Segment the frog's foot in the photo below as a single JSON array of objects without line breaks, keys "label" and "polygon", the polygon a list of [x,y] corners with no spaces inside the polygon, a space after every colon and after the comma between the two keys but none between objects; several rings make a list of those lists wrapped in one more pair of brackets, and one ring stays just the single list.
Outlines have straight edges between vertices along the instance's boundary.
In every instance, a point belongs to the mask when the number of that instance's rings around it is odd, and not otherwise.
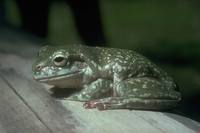
[{"label": "frog's foot", "polygon": [[84,108],[88,109],[97,108],[99,110],[106,110],[107,108],[107,104],[102,102],[103,101],[97,100],[93,100],[88,102],[87,102],[83,104]]},{"label": "frog's foot", "polygon": [[67,100],[74,101],[78,101],[85,102],[90,100],[90,98],[85,96],[86,95],[82,95],[81,93],[78,93],[74,94],[64,99]]},{"label": "frog's foot", "polygon": [[76,101],[78,100],[78,96],[76,95],[72,95],[66,98],[63,99],[67,100]]}]

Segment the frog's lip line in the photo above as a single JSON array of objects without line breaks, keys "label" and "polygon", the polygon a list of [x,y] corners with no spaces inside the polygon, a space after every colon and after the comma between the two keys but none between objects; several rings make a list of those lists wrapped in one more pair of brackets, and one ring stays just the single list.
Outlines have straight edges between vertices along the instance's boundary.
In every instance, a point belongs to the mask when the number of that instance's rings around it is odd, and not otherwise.
[{"label": "frog's lip line", "polygon": [[52,81],[61,79],[69,77],[83,73],[83,71],[79,71],[77,72],[71,73],[67,75],[63,74],[63,75],[54,76],[41,78],[37,78],[34,76],[33,78],[37,81],[44,82],[48,81]]}]

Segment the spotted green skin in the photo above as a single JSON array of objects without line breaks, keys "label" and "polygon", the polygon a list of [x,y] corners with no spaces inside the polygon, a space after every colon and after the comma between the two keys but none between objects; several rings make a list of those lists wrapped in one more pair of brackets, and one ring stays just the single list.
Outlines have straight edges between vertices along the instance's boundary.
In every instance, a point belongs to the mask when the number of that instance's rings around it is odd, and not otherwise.
[{"label": "spotted green skin", "polygon": [[[177,86],[171,77],[167,75],[167,73],[162,70],[149,60],[143,56],[133,51],[129,50],[113,48],[91,47],[80,45],[65,45],[67,46],[53,47],[47,46],[41,49],[39,56],[33,67],[33,75],[35,79],[41,82],[52,84],[59,88],[73,88],[80,89],[80,91],[66,98],[67,100],[81,101],[85,102],[84,105],[85,108],[96,108],[100,110],[113,109],[132,109],[155,110],[164,110],[174,108],[181,99],[181,94],[177,90]],[[61,53],[66,59],[70,60],[71,64],[60,67],[56,67],[52,62],[53,57]],[[36,68],[39,63],[42,67],[42,69],[38,70]],[[82,67],[77,66],[75,62],[82,64]],[[61,77],[64,75],[68,75],[66,79]]]}]

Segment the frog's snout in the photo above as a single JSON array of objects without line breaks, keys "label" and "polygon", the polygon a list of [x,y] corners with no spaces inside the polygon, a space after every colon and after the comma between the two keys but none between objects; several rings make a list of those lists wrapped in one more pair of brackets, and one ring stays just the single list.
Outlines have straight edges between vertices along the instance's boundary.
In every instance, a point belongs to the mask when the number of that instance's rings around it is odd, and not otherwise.
[{"label": "frog's snout", "polygon": [[37,70],[35,71],[40,71],[43,67],[41,64],[37,64],[39,65],[36,65],[35,69]]},{"label": "frog's snout", "polygon": [[33,67],[35,68],[33,68],[35,72],[41,71],[45,66],[43,63],[40,63],[35,66]]}]

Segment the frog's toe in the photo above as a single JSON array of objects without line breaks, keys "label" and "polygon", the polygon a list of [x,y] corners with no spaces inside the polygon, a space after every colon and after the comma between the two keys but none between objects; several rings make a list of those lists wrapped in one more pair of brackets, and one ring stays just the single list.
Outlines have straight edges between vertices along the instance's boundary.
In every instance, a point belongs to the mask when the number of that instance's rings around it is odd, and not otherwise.
[{"label": "frog's toe", "polygon": [[107,104],[104,103],[99,101],[100,100],[95,100],[87,102],[82,106],[85,106],[83,107],[87,109],[98,108],[96,109],[103,111],[101,110],[106,110],[107,108]]},{"label": "frog's toe", "polygon": [[83,107],[86,109],[91,109],[95,107],[92,107],[92,106],[89,102],[87,102],[83,104]]},{"label": "frog's toe", "polygon": [[96,108],[101,111],[108,109],[107,108],[107,104],[102,103],[98,103],[97,105],[96,103]]},{"label": "frog's toe", "polygon": [[89,109],[96,108],[96,105],[98,101],[96,100],[92,100],[94,101],[90,101],[83,104],[83,105],[85,109]]},{"label": "frog's toe", "polygon": [[97,100],[94,100],[87,102],[83,104],[83,106],[85,109],[89,109],[96,108],[99,103],[99,101]]}]

